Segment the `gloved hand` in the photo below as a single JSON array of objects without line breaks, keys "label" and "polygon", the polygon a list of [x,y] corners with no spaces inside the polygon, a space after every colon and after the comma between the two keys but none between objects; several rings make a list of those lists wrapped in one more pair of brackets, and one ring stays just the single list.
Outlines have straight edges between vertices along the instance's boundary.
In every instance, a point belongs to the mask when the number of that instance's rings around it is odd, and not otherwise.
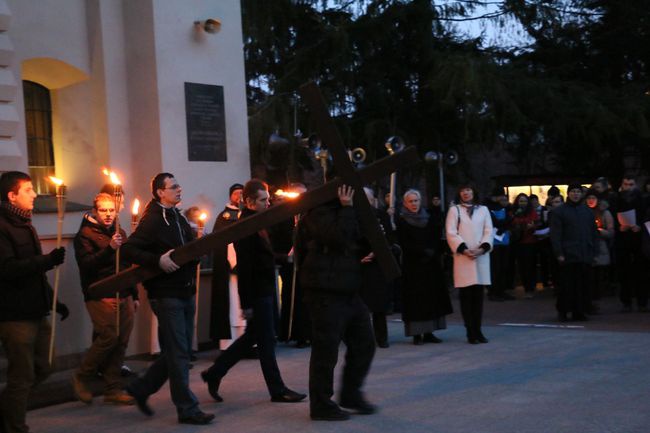
[{"label": "gloved hand", "polygon": [[48,255],[50,258],[52,262],[53,266],[57,266],[63,263],[65,258],[65,249],[64,247],[60,247],[52,250]]},{"label": "gloved hand", "polygon": [[159,261],[159,265],[162,270],[166,273],[171,273],[181,268],[171,259],[170,254],[174,251],[173,249],[168,251],[160,257]]},{"label": "gloved hand", "polygon": [[63,321],[69,316],[70,312],[68,308],[65,304],[58,301],[57,300],[56,307],[56,313],[60,314],[61,316],[61,321]]}]

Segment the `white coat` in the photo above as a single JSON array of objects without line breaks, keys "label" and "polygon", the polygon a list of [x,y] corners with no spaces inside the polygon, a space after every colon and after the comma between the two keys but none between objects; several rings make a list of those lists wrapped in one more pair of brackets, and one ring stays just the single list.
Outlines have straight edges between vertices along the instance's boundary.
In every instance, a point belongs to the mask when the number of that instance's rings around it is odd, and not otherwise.
[{"label": "white coat", "polygon": [[489,244],[491,251],[493,242],[493,228],[489,210],[484,206],[475,206],[473,214],[470,218],[467,206],[458,205],[450,207],[446,221],[446,235],[448,244],[453,254],[454,262],[454,286],[460,288],[475,285],[491,285],[489,252],[473,259],[457,252],[459,246],[464,243],[470,249],[475,249],[485,243]]}]

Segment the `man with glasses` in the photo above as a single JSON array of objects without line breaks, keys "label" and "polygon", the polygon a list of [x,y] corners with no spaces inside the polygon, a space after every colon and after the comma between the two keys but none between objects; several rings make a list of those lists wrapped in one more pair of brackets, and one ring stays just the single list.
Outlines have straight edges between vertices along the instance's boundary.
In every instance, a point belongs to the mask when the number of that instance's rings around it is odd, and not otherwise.
[{"label": "man with glasses", "polygon": [[143,376],[132,382],[127,388],[127,392],[134,397],[139,409],[146,415],[153,416],[153,411],[147,402],[148,397],[159,390],[168,378],[172,399],[177,409],[178,421],[185,424],[209,424],[215,415],[202,412],[198,406],[198,400],[189,388],[189,371],[191,351],[187,336],[193,334],[196,286],[195,278],[197,261],[191,261],[182,266],[176,265],[171,256],[174,249],[192,240],[194,236],[189,224],[176,207],[181,200],[182,189],[171,173],[160,173],[151,180],[152,200],[147,204],[138,227],[122,248],[126,259],[141,266],[161,268],[165,273],[144,282],[152,309],[158,320],[158,336],[162,354],[148,369]]}]

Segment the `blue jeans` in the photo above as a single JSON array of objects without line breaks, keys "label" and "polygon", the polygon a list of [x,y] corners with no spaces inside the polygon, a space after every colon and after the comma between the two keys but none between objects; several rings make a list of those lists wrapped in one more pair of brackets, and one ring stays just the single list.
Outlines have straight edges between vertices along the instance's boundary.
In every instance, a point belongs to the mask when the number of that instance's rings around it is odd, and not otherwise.
[{"label": "blue jeans", "polygon": [[274,302],[273,296],[254,299],[253,307],[253,318],[248,320],[245,332],[221,354],[207,371],[207,379],[212,380],[225,376],[229,369],[248,354],[256,342],[258,346],[260,364],[269,394],[273,396],[283,393],[286,389],[284,384],[276,360],[275,349]]},{"label": "blue jeans", "polygon": [[152,309],[158,320],[158,335],[161,352],[160,356],[148,369],[142,377],[135,380],[128,388],[131,393],[138,396],[148,396],[158,391],[168,378],[169,380],[172,400],[180,417],[192,416],[200,412],[197,399],[189,387],[189,370],[191,347],[188,343],[187,335],[193,333],[195,308],[195,296],[187,299],[169,298],[149,299]]}]

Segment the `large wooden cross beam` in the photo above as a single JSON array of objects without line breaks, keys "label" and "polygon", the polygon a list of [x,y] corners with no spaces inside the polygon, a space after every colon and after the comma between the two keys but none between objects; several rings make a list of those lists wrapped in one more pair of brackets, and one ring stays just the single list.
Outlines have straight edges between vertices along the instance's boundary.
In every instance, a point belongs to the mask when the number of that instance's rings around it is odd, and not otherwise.
[{"label": "large wooden cross beam", "polygon": [[[353,186],[355,190],[354,206],[359,212],[362,227],[387,278],[399,277],[399,268],[389,249],[378,222],[362,189],[364,184],[369,184],[400,169],[417,163],[419,159],[415,148],[408,148],[403,151],[379,160],[357,171],[352,165],[316,85],[309,83],[300,89],[312,114],[318,122],[318,131],[331,153],[340,176],[325,184],[301,195],[298,199],[284,202],[248,218],[243,219],[223,229],[204,236],[177,248],[172,254],[172,258],[177,265],[182,265],[203,255],[222,245],[231,243],[265,228],[286,220],[297,214],[303,213],[336,198],[338,187],[344,184]],[[138,282],[144,281],[162,273],[162,269],[135,265],[117,274],[106,278],[91,285],[90,290],[114,292],[123,288],[134,286]]]}]

